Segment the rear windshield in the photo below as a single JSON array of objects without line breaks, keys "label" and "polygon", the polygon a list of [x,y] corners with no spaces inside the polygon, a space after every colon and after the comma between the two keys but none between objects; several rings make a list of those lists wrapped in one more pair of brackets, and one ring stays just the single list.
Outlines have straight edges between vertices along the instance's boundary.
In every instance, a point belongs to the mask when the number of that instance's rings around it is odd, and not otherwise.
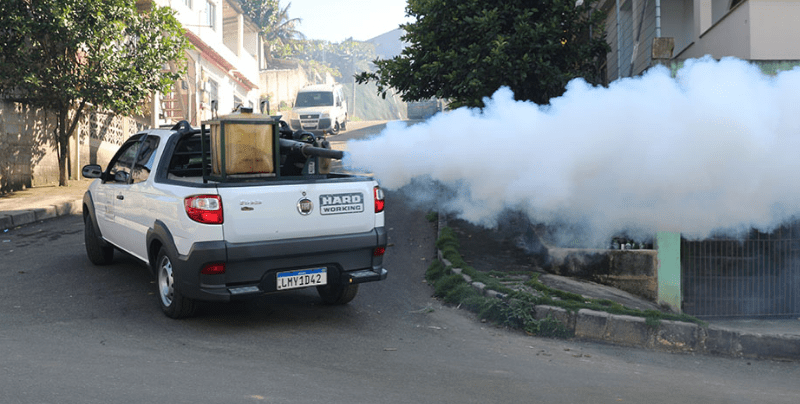
[{"label": "rear windshield", "polygon": [[305,107],[328,106],[333,106],[333,93],[329,91],[321,91],[319,92],[304,92],[298,93],[295,105],[297,107]]},{"label": "rear windshield", "polygon": [[[202,170],[202,159],[201,136],[198,134],[183,139],[177,144],[168,168],[168,174],[179,177],[201,177],[203,173]],[[210,163],[210,146],[207,138],[205,150]]]}]

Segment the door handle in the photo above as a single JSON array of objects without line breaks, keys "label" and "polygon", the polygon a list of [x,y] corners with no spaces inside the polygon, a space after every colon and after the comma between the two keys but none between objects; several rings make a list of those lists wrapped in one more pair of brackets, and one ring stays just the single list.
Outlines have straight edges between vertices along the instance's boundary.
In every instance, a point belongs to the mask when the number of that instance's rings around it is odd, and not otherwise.
[{"label": "door handle", "polygon": [[120,194],[115,197],[119,200],[124,200],[124,195],[123,195]]}]

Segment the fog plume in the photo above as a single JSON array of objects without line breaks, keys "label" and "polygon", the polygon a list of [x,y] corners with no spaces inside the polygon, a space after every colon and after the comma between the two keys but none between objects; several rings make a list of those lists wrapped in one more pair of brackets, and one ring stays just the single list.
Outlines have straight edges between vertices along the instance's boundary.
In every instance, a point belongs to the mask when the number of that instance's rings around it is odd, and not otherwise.
[{"label": "fog plume", "polygon": [[408,195],[431,203],[456,216],[491,228],[507,210],[523,211],[534,223],[560,224],[585,244],[600,245],[616,234],[654,235],[656,231],[677,231],[696,239],[719,231],[736,232],[753,227],[768,231],[800,213],[800,68],[767,77],[753,64],[731,58],[718,61],[706,58],[687,61],[674,78],[666,68],[653,68],[642,76],[614,81],[608,88],[591,86],[579,78],[570,82],[564,95],[545,105],[515,101],[511,91],[504,87],[485,100],[484,110],[463,108],[438,114],[422,123],[407,127],[401,122],[390,123],[381,134],[371,139],[349,142],[345,166],[371,171],[386,189],[401,189]]}]

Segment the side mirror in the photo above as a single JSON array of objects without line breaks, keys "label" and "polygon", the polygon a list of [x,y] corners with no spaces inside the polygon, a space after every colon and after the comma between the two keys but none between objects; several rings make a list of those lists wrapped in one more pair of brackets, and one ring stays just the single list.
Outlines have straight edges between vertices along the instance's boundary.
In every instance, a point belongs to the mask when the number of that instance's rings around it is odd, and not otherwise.
[{"label": "side mirror", "polygon": [[82,176],[88,178],[100,178],[102,175],[102,169],[100,165],[93,164],[91,165],[87,165],[82,168]]},{"label": "side mirror", "polygon": [[114,177],[114,181],[117,182],[121,183],[128,184],[130,179],[130,175],[128,172],[124,171],[117,171]]}]

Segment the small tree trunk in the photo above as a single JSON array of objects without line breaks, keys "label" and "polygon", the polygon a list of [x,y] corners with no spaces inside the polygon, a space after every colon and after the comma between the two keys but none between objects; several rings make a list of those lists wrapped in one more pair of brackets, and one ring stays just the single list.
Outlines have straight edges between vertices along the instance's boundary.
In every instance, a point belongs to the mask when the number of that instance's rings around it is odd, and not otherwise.
[{"label": "small tree trunk", "polygon": [[[75,130],[82,115],[82,112],[86,104],[86,100],[82,100],[75,112],[72,120],[70,122],[69,115],[70,109],[69,104],[65,107],[61,107],[58,111],[58,122],[56,130],[56,145],[58,153],[59,173],[59,186],[68,186],[68,168],[67,164],[69,160],[69,140],[72,134]],[[76,141],[80,142],[80,138]]]},{"label": "small tree trunk", "polygon": [[67,107],[61,107],[58,112],[58,120],[56,138],[56,142],[59,170],[59,186],[68,186],[68,172],[67,167],[69,147],[69,139],[67,131],[67,123],[69,108]]}]

